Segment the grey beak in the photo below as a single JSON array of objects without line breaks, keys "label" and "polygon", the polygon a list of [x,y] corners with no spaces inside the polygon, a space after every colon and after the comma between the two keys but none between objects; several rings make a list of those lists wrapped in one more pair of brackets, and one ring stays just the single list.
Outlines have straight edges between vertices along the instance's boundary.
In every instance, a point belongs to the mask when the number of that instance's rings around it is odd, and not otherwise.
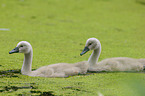
[{"label": "grey beak", "polygon": [[88,47],[85,47],[82,52],[83,53],[80,53],[81,56],[90,50]]},{"label": "grey beak", "polygon": [[9,52],[9,54],[16,53],[20,52],[19,51],[19,49],[20,48],[16,47],[14,49]]}]

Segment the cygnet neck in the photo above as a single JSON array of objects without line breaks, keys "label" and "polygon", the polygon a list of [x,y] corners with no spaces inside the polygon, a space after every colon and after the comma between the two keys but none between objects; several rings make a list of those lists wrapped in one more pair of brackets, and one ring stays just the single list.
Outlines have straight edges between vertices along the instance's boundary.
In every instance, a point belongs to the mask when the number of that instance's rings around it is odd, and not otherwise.
[{"label": "cygnet neck", "polygon": [[101,43],[99,47],[99,48],[93,50],[93,51],[91,55],[88,60],[89,64],[89,69],[93,68],[97,63],[101,52]]},{"label": "cygnet neck", "polygon": [[33,55],[33,52],[32,47],[30,51],[30,52],[26,54],[24,54],[24,59],[21,71],[22,73],[22,74],[26,75],[31,73],[31,68]]}]

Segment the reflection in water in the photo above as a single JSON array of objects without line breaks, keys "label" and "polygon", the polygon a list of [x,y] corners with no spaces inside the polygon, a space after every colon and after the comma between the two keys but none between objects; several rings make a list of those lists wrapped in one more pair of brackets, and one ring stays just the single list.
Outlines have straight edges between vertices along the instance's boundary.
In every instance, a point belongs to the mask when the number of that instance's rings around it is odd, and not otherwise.
[{"label": "reflection in water", "polygon": [[[27,83],[25,85],[29,85],[29,86],[22,86],[22,87],[19,87],[19,86],[0,86],[0,88],[1,90],[0,90],[0,93],[5,92],[5,93],[8,92],[8,93],[11,92],[11,93],[17,91],[17,90],[21,90],[21,89],[30,89],[30,91],[27,92],[27,93],[18,94],[18,96],[24,96],[29,94],[30,96],[34,94],[36,95],[37,94],[37,96],[56,96],[53,94],[53,91],[44,92],[35,90],[38,88],[35,86],[35,83]],[[23,82],[22,84],[24,84]],[[2,88],[2,89],[1,89]]]},{"label": "reflection in water", "polygon": [[21,70],[8,70],[6,71],[0,71],[0,78],[7,77],[19,77],[16,75],[21,74]]}]

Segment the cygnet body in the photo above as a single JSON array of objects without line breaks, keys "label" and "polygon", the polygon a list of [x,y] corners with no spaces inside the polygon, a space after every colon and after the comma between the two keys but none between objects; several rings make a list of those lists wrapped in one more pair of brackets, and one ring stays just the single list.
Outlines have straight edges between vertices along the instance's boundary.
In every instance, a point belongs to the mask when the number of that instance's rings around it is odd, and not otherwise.
[{"label": "cygnet body", "polygon": [[81,74],[85,74],[87,71],[88,67],[88,63],[87,61],[79,62],[74,64],[62,63],[54,64],[41,67],[36,70],[32,71],[31,68],[32,63],[33,53],[32,47],[30,43],[26,41],[22,41],[18,43],[16,47],[17,48],[14,48],[11,52],[10,50],[9,54],[16,53],[24,53],[24,58],[23,65],[21,69],[21,73],[24,75],[33,76],[48,77],[65,77]]},{"label": "cygnet body", "polygon": [[84,49],[80,55],[82,55],[89,51],[89,50],[93,50],[92,54],[91,55],[88,60],[89,66],[88,70],[91,71],[142,71],[144,68],[145,63],[145,59],[137,59],[125,57],[120,57],[108,58],[103,60],[99,62],[98,61],[99,57],[101,53],[101,44],[99,40],[95,38],[89,38],[86,42],[85,48]]}]

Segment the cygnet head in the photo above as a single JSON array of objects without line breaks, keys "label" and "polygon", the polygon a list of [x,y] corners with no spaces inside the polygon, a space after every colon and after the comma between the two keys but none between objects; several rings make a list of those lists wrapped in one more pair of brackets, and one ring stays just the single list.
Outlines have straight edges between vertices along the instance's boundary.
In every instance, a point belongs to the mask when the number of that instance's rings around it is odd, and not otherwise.
[{"label": "cygnet head", "polygon": [[26,54],[30,53],[30,52],[32,48],[31,44],[29,42],[25,41],[20,41],[22,42],[19,42],[15,48],[9,52],[9,54],[18,53],[22,53]]},{"label": "cygnet head", "polygon": [[101,44],[99,40],[95,38],[89,38],[86,42],[86,43],[85,47],[80,55],[82,56],[84,54],[90,50],[95,50],[101,47]]}]

